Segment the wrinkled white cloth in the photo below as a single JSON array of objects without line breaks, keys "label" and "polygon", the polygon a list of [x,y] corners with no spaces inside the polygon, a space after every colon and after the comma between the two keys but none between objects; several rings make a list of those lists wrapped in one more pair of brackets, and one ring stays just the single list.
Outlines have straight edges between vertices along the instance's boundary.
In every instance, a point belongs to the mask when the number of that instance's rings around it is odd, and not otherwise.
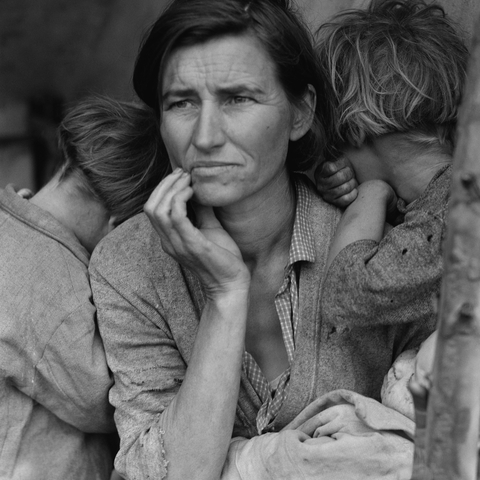
[{"label": "wrinkled white cloth", "polygon": [[321,396],[304,409],[291,423],[278,433],[268,433],[251,439],[233,438],[221,480],[361,480],[365,479],[402,480],[411,479],[414,446],[413,441],[415,425],[412,420],[372,399],[348,390],[337,390]]},{"label": "wrinkled white cloth", "polygon": [[[384,379],[381,391],[381,396],[382,404],[401,413],[412,420],[415,418],[413,400],[408,387],[410,381],[415,373],[418,348],[416,349],[406,350],[399,355],[388,372]],[[424,384],[425,380],[422,380],[422,385]],[[427,343],[430,345],[430,341]]]}]

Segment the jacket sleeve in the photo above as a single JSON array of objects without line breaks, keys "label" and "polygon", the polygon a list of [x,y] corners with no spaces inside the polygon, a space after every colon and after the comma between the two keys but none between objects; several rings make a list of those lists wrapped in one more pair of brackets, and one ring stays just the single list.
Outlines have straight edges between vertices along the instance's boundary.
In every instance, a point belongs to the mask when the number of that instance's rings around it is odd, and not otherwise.
[{"label": "jacket sleeve", "polygon": [[335,325],[350,325],[363,326],[385,324],[402,324],[424,320],[430,322],[434,316],[434,301],[439,292],[443,267],[441,248],[444,226],[443,217],[419,211],[412,215],[403,223],[394,228],[378,243],[371,240],[363,240],[352,243],[342,250],[333,261],[327,274],[324,286],[322,310],[323,318]]},{"label": "jacket sleeve", "polygon": [[115,408],[115,419],[121,440],[120,449],[115,462],[115,466],[119,473],[129,480],[136,480],[152,478],[163,479],[167,474],[168,455],[163,446],[163,413],[178,391],[185,374],[186,366],[168,328],[161,315],[162,306],[146,297],[155,290],[147,280],[136,277],[135,284],[123,289],[110,276],[91,266],[92,287],[99,314],[99,327],[104,340],[108,363],[114,374],[115,383],[112,389],[110,399]]},{"label": "jacket sleeve", "polygon": [[85,432],[92,433],[106,433],[115,431],[113,419],[113,410],[108,401],[108,392],[112,384],[112,378],[107,365],[102,342],[97,328],[95,308],[87,299],[64,319],[54,332],[34,370],[32,398],[66,422]]}]

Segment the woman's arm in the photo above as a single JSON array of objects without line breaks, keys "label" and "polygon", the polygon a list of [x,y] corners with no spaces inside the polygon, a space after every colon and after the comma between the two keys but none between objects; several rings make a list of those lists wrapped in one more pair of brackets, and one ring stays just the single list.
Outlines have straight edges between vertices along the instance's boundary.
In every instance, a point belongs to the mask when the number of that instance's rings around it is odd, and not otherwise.
[{"label": "woman's arm", "polygon": [[233,427],[238,396],[246,326],[250,280],[250,274],[242,259],[238,247],[223,229],[210,208],[197,207],[195,211],[199,228],[194,227],[187,216],[187,202],[193,195],[190,175],[182,170],[177,170],[158,185],[145,206],[145,211],[162,242],[163,249],[182,265],[194,272],[204,286],[207,297],[188,368],[180,390],[164,413],[165,445],[169,452],[169,479],[193,478],[211,480],[219,477],[226,457]]},{"label": "woman's arm", "polygon": [[[235,244],[222,228],[211,211],[196,211],[200,227],[195,229],[186,215],[186,203],[192,195],[189,176],[176,171],[160,183],[144,209],[161,239],[163,250],[196,275],[205,287],[206,299],[193,347],[183,381],[177,382],[181,360],[174,339],[170,337],[168,330],[152,332],[158,340],[157,348],[153,345],[155,337],[142,334],[153,327],[136,313],[129,315],[127,310],[134,310],[119,299],[113,300],[115,292],[98,289],[99,273],[92,274],[99,310],[101,330],[104,336],[107,353],[118,387],[114,388],[123,398],[111,397],[117,409],[116,419],[120,418],[119,431],[123,443],[118,468],[129,478],[142,479],[151,476],[162,478],[165,473],[163,466],[166,458],[169,479],[219,479],[225,461],[232,433],[238,396],[248,303],[250,275]],[[127,322],[138,322],[138,334],[134,327],[128,336],[137,344],[136,334],[149,338],[150,349],[140,341],[141,349],[136,352],[143,359],[133,358],[140,371],[139,386],[124,383],[133,383],[123,370],[130,368],[116,350],[120,342],[111,343],[110,337],[116,333],[107,333],[107,323],[116,321],[114,312],[105,307],[105,301],[114,305],[119,302],[117,315],[123,315],[122,326]],[[135,286],[139,293],[144,286],[140,284]],[[137,428],[134,422],[141,422],[143,428]],[[154,396],[161,400],[155,406]],[[162,285],[155,285],[159,291]]]},{"label": "woman's arm", "polygon": [[214,479],[219,477],[225,461],[233,429],[240,382],[241,364],[244,345],[247,297],[245,292],[237,291],[222,299],[208,301],[202,314],[193,350],[183,383],[174,399],[164,412],[162,424],[165,431],[165,448],[167,452],[169,478],[174,479],[194,478],[203,479]]}]

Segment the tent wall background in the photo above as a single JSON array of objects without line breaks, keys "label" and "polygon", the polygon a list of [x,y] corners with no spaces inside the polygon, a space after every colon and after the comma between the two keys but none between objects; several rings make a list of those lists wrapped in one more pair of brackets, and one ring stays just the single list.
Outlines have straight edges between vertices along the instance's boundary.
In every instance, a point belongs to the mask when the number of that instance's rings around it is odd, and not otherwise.
[{"label": "tent wall background", "polygon": [[[134,60],[142,34],[165,7],[167,0],[0,0],[0,188],[11,181],[27,187],[36,188],[44,181],[45,169],[42,163],[51,153],[56,123],[61,113],[58,107],[92,92],[102,93],[121,99],[133,99],[131,79]],[[294,0],[313,29],[340,10],[367,6],[369,0]],[[462,24],[467,32],[471,32],[473,20],[480,11],[480,2],[476,0],[440,0],[448,12]],[[32,154],[32,143],[36,150]]]}]

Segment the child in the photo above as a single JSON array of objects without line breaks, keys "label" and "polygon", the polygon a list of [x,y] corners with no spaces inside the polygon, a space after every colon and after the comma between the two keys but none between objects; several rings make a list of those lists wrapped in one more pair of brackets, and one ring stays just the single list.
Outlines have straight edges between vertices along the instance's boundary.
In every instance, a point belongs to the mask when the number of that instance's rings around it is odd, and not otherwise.
[{"label": "child", "polygon": [[[346,188],[352,198],[356,184],[348,173],[350,167],[359,185],[356,198],[346,209],[339,224],[328,259],[328,272],[324,287],[322,312],[324,320],[332,325],[332,335],[364,333],[378,324],[408,324],[416,317],[417,334],[411,338],[391,338],[396,357],[405,350],[417,347],[433,331],[436,321],[432,299],[438,294],[442,275],[442,242],[444,235],[457,111],[465,76],[468,51],[441,7],[418,0],[373,2],[367,10],[352,10],[340,14],[319,30],[319,53],[335,92],[335,114],[332,153],[341,159],[322,167],[321,176],[330,169],[331,177],[320,182],[320,188],[331,201],[335,196],[326,188],[348,182]],[[382,352],[361,352],[364,356],[382,355]]]},{"label": "child", "polygon": [[96,312],[92,300],[88,272],[90,254],[98,242],[114,227],[140,211],[163,174],[158,160],[159,136],[154,114],[148,108],[101,98],[92,98],[81,103],[68,113],[59,129],[59,142],[63,155],[63,162],[55,176],[32,197],[26,192],[16,192],[10,185],[0,192],[0,366],[0,478],[8,478],[64,480],[108,480],[113,469],[109,433],[115,430],[108,394],[112,381],[96,325]]}]

